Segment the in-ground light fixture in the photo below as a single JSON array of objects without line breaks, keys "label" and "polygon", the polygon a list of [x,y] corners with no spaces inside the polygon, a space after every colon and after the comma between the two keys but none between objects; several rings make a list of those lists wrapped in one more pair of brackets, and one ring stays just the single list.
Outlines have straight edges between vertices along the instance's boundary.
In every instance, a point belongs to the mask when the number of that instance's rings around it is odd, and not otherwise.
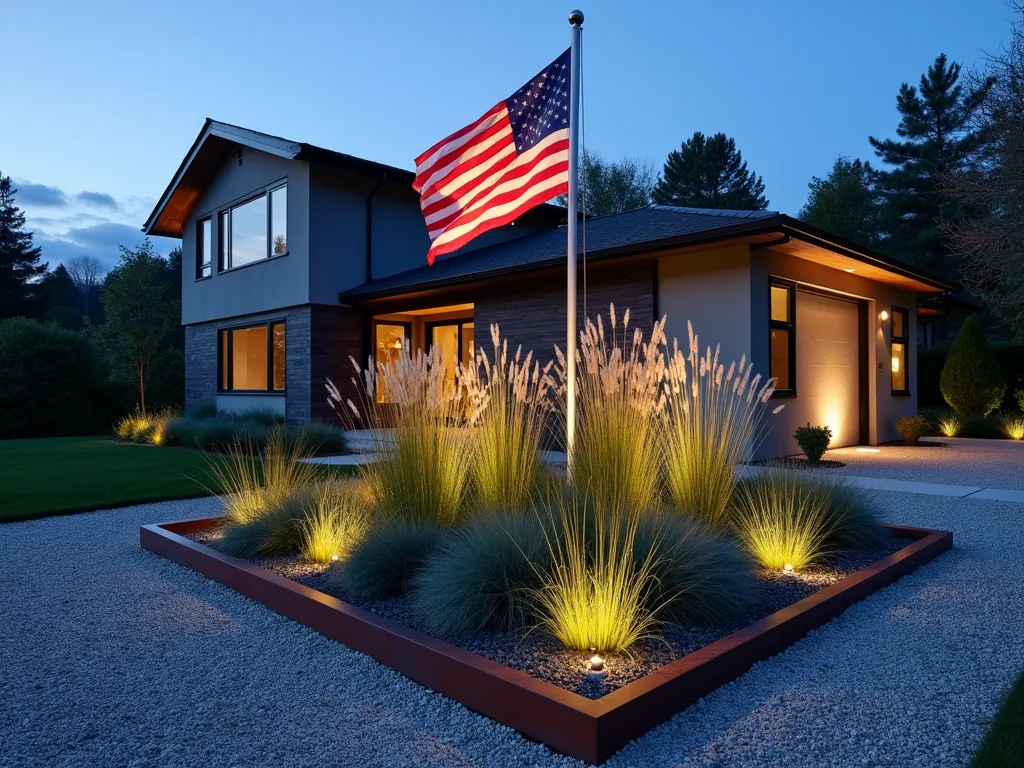
[{"label": "in-ground light fixture", "polygon": [[331,561],[335,562],[339,560],[339,556],[336,554],[332,554],[331,559]]},{"label": "in-ground light fixture", "polygon": [[599,672],[604,670],[604,662],[603,658],[599,655],[595,653],[591,658],[589,662],[591,671]]},{"label": "in-ground light fixture", "polygon": [[785,563],[783,567],[783,572],[788,575],[793,575],[795,570],[793,565],[790,563]]}]

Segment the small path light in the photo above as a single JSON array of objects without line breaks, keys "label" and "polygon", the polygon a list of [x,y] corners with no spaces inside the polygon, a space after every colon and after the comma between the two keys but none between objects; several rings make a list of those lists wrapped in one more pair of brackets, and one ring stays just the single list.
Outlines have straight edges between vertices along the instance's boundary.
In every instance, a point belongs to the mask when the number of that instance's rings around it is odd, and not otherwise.
[{"label": "small path light", "polygon": [[591,671],[599,672],[604,670],[604,661],[602,657],[598,654],[594,654],[590,660],[590,667]]}]

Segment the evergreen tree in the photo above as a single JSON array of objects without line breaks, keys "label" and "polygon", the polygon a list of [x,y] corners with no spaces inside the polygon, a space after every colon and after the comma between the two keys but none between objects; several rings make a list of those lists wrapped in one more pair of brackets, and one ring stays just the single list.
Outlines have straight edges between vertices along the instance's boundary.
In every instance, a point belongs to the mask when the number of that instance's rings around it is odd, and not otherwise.
[{"label": "evergreen tree", "polygon": [[40,248],[32,246],[32,232],[24,230],[25,216],[15,203],[16,190],[13,186],[11,178],[0,173],[0,319],[20,315],[33,316],[41,312],[34,282],[46,272],[47,265],[40,262]]},{"label": "evergreen tree", "polygon": [[86,318],[78,307],[80,302],[79,290],[64,265],[60,264],[56,269],[46,273],[39,284],[39,296],[44,305],[43,318],[48,321],[54,321],[66,329],[79,330],[85,325]]},{"label": "evergreen tree", "polygon": [[901,118],[897,131],[899,139],[869,139],[878,156],[889,168],[878,172],[878,184],[883,200],[883,224],[888,238],[887,249],[892,255],[929,270],[951,276],[957,273],[957,261],[943,241],[942,226],[959,218],[963,214],[956,201],[942,190],[941,181],[947,175],[963,171],[982,142],[982,133],[974,123],[975,115],[992,84],[991,78],[965,90],[959,83],[960,64],[948,62],[946,55],[940,54],[922,77],[918,88],[903,82],[897,97],[897,105]]},{"label": "evergreen tree", "polygon": [[661,204],[689,207],[743,210],[764,210],[769,203],[764,194],[764,185],[761,177],[749,170],[733,139],[720,132],[707,138],[702,132],[695,132],[693,136],[683,142],[680,149],[670,152],[664,166],[662,176],[655,188],[653,195],[654,201]]},{"label": "evergreen tree", "polygon": [[940,375],[940,389],[945,400],[961,418],[987,415],[999,406],[1005,394],[1006,384],[1001,374],[1000,368],[976,315],[972,315],[965,320],[950,349]]},{"label": "evergreen tree", "polygon": [[807,202],[799,213],[799,218],[811,225],[871,248],[880,248],[882,241],[880,206],[880,196],[874,184],[871,164],[839,156],[825,179],[814,176],[808,185],[810,190]]}]

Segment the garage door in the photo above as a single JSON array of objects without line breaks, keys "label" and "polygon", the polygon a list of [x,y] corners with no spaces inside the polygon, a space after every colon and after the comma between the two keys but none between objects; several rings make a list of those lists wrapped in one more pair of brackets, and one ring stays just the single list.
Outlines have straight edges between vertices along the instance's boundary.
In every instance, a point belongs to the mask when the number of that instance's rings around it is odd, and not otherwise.
[{"label": "garage door", "polygon": [[832,448],[860,443],[859,414],[859,307],[854,303],[813,293],[797,292],[797,332],[796,371],[797,403],[802,419],[816,425],[828,425],[833,431]]}]

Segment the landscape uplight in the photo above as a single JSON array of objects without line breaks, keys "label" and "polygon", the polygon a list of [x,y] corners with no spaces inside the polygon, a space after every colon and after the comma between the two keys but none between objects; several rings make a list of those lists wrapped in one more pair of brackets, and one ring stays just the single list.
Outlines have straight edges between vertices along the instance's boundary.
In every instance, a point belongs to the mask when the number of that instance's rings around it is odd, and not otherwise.
[{"label": "landscape uplight", "polygon": [[599,655],[596,654],[590,658],[590,670],[597,672],[603,671],[604,666],[604,662],[603,658]]},{"label": "landscape uplight", "polygon": [[783,572],[791,576],[794,572],[794,566],[790,563],[785,563],[783,568]]}]

